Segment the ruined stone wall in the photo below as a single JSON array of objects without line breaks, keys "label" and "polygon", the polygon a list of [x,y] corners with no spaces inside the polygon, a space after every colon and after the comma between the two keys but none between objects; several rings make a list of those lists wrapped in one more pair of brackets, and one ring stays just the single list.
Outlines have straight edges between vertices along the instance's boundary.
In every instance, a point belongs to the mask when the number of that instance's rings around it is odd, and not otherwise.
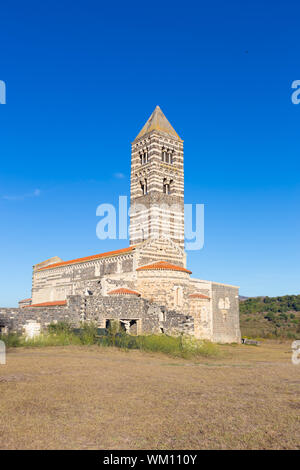
[{"label": "ruined stone wall", "polygon": [[31,322],[36,322],[40,324],[43,331],[49,324],[54,322],[65,321],[71,323],[75,326],[78,326],[81,320],[84,306],[83,303],[84,299],[80,296],[70,296],[68,300],[67,306],[37,307],[13,308],[0,308],[0,327],[6,327],[8,331],[13,332],[23,333],[24,327],[27,324]]},{"label": "ruined stone wall", "polygon": [[175,311],[171,311],[157,304],[141,298],[130,296],[120,296],[109,296],[105,297],[99,296],[93,296],[86,299],[85,320],[96,322],[100,327],[105,327],[107,320],[138,320],[137,334],[147,334],[151,333],[156,334],[163,332],[167,334],[178,334],[181,332],[192,335],[194,330],[194,323],[192,317]]},{"label": "ruined stone wall", "polygon": [[240,342],[241,340],[241,335],[239,321],[239,297],[238,295],[239,291],[238,287],[222,285],[223,284],[212,283],[212,304],[213,326],[213,332],[212,341],[221,343]]},{"label": "ruined stone wall", "polygon": [[6,308],[0,308],[0,328],[6,327],[9,332],[24,333],[24,327],[30,323],[35,322],[40,325],[42,331],[46,329],[49,324],[64,321],[71,323],[74,327],[78,327],[81,321],[93,321],[100,327],[106,327],[106,320],[137,320],[137,328],[134,334],[158,334],[163,332],[167,334],[177,334],[182,333],[193,335],[194,327],[193,318],[175,311],[170,311],[165,308],[141,298],[129,296],[103,296],[99,295],[87,296],[77,296],[68,297],[67,302],[67,306],[45,307],[31,307],[10,309]]}]

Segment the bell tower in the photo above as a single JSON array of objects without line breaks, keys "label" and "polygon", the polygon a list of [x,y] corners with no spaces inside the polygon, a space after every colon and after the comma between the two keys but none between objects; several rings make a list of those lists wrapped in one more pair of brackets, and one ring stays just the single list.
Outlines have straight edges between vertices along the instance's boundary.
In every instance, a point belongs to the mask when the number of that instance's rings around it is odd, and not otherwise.
[{"label": "bell tower", "polygon": [[184,178],[183,155],[183,142],[160,109],[158,105],[132,144],[131,162],[130,245],[134,245],[150,238],[168,238],[184,248]]}]

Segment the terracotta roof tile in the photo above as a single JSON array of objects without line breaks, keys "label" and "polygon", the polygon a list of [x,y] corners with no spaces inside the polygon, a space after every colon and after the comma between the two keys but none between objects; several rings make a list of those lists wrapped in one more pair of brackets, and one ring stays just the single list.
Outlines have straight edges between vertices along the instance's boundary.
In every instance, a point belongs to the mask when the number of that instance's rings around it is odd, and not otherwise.
[{"label": "terracotta roof tile", "polygon": [[30,298],[26,298],[28,299],[23,299],[18,302],[21,302],[29,301],[33,300]]},{"label": "terracotta roof tile", "polygon": [[190,294],[189,297],[192,298],[204,299],[208,299],[209,301],[210,297],[204,294],[198,293],[192,293],[194,294]]},{"label": "terracotta roof tile", "polygon": [[30,305],[26,306],[26,308],[35,307],[42,307],[53,306],[57,306],[66,305],[67,303],[67,301],[65,300],[63,301],[54,301],[46,302],[35,304]]},{"label": "terracotta roof tile", "polygon": [[140,296],[140,293],[137,292],[126,288],[120,288],[113,290],[107,293],[110,295],[119,294],[127,294]]},{"label": "terracotta roof tile", "polygon": [[171,270],[185,272],[190,274],[193,273],[185,268],[175,265],[165,261],[160,261],[152,264],[147,265],[137,268],[137,271],[142,270]]},{"label": "terracotta roof tile", "polygon": [[119,254],[130,252],[135,248],[135,246],[131,246],[126,248],[118,250],[103,253],[86,257],[61,262],[53,264],[43,267],[37,270],[40,271],[50,269],[62,266],[66,266],[66,265],[83,263],[84,262],[102,258],[111,257],[115,256]]}]

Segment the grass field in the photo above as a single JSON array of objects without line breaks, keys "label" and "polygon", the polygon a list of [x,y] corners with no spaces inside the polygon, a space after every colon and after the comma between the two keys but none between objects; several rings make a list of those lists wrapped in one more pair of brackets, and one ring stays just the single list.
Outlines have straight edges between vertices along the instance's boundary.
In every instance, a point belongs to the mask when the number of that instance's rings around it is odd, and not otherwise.
[{"label": "grass field", "polygon": [[300,367],[291,363],[291,343],[279,343],[267,341],[258,347],[242,345],[222,346],[219,358],[203,358],[195,360],[171,358],[166,355],[91,346],[75,346],[43,348],[19,348],[8,350],[7,365],[0,365],[0,449],[300,449]]}]

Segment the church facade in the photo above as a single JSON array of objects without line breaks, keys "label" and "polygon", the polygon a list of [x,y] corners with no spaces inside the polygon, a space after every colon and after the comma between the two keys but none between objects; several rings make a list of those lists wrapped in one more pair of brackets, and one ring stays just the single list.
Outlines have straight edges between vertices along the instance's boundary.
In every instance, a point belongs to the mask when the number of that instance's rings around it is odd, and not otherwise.
[{"label": "church facade", "polygon": [[7,309],[0,309],[0,326],[10,314],[10,328],[20,330],[32,322],[43,328],[52,321],[67,320],[77,324],[81,321],[94,321],[101,327],[107,327],[112,320],[117,320],[128,333],[136,334],[145,333],[189,334],[216,342],[240,342],[239,311],[239,287],[193,278],[186,264],[186,255],[184,249],[184,189],[183,142],[161,111],[158,105],[132,144],[131,162],[130,221],[130,245],[123,249],[68,261],[54,257],[33,266],[32,287],[32,298],[19,302],[19,308],[8,314]]}]

